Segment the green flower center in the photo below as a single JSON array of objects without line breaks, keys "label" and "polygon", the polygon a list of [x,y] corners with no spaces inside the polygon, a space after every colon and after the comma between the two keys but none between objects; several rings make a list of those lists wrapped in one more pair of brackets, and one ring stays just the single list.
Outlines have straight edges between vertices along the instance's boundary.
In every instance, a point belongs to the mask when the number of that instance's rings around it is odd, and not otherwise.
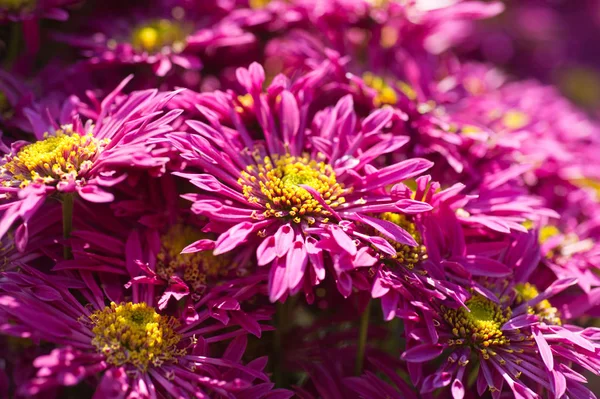
[{"label": "green flower center", "polygon": [[468,310],[464,308],[454,309],[445,308],[443,315],[444,319],[452,328],[452,333],[456,339],[452,340],[451,344],[468,344],[477,347],[501,346],[506,345],[510,342],[503,334],[501,330],[502,325],[508,321],[512,313],[510,309],[503,310],[499,305],[481,296],[475,296],[466,302]]},{"label": "green flower center", "polygon": [[128,364],[135,366],[139,370],[146,371],[150,365],[158,367],[167,362],[176,362],[179,357],[184,355],[187,350],[176,348],[182,337],[174,330],[179,326],[175,318],[159,315],[155,310],[144,303],[125,303],[119,304],[111,303],[111,305],[93,313],[88,317],[93,327],[92,331],[95,335],[92,342],[96,349],[105,356],[108,363],[118,367]]},{"label": "green flower center", "polygon": [[0,168],[0,172],[4,175],[4,185],[25,187],[32,182],[52,183],[70,176],[76,179],[81,173],[90,169],[94,162],[110,141],[109,139],[98,140],[90,133],[83,135],[73,132],[71,125],[65,125],[53,135],[46,134],[44,139],[22,147],[15,156],[9,154],[3,157],[3,164]]},{"label": "green flower center", "polygon": [[131,42],[134,48],[139,51],[144,51],[150,53],[158,53],[165,47],[169,47],[176,52],[181,52],[185,46],[185,42],[188,31],[185,26],[178,22],[165,19],[161,19],[138,26],[132,33]]},{"label": "green flower center", "polygon": [[301,157],[288,155],[258,158],[256,165],[250,165],[242,172],[238,183],[242,186],[243,194],[250,202],[263,204],[267,210],[263,213],[267,217],[290,217],[295,223],[299,223],[304,219],[310,224],[314,223],[315,217],[319,216],[327,218],[330,214],[309,192],[299,185],[306,185],[316,190],[330,207],[334,208],[345,202],[343,186],[337,182],[335,173],[332,167],[324,162],[317,162],[306,154]]}]

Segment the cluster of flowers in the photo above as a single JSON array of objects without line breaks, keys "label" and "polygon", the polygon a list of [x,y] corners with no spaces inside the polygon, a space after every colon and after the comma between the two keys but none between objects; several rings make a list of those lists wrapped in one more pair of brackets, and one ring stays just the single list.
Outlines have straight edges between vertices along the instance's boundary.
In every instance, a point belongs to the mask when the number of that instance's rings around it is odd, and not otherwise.
[{"label": "cluster of flowers", "polygon": [[457,56],[455,50],[483,29],[474,21],[498,16],[504,9],[502,3],[473,1],[261,0],[142,0],[138,1],[0,0],[1,37],[6,43],[5,70],[0,72],[0,121],[3,156],[0,161],[0,398],[235,398],[240,399],[447,398],[592,398],[600,369],[600,225],[600,125],[550,87],[534,81],[515,81],[492,66]]}]

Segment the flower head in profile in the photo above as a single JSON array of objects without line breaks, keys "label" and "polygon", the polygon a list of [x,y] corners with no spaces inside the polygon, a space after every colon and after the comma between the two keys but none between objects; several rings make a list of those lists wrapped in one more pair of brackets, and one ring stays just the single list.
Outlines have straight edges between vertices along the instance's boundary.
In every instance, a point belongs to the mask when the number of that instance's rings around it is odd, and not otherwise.
[{"label": "flower head in profile", "polygon": [[209,123],[194,121],[187,122],[196,133],[175,133],[168,136],[188,162],[190,172],[199,168],[202,173],[180,173],[201,190],[183,197],[193,201],[192,211],[209,219],[206,230],[219,233],[217,241],[200,240],[183,251],[213,250],[213,254],[222,254],[241,247],[256,253],[259,265],[270,265],[270,298],[274,301],[303,289],[310,295],[312,286],[324,280],[330,259],[340,291],[347,296],[352,290],[352,280],[347,274],[355,265],[372,266],[375,259],[369,253],[369,246],[386,240],[368,235],[352,235],[354,223],[364,223],[392,240],[411,246],[417,245],[411,235],[396,224],[376,217],[385,212],[423,212],[431,208],[428,204],[408,198],[393,186],[426,171],[432,164],[424,159],[410,159],[379,169],[369,164],[378,156],[396,150],[406,143],[408,139],[384,133],[384,127],[395,115],[389,107],[376,111],[362,120],[355,114],[351,97],[346,95],[333,106],[319,111],[311,122],[306,112],[311,105],[310,92],[324,71],[318,71],[292,85],[282,76],[277,77],[265,93],[261,91],[265,73],[260,65],[254,64],[248,69],[238,69],[238,79],[248,92],[250,108],[240,108],[238,97],[224,93],[218,95],[223,101],[223,113],[219,114],[205,107],[201,107]]},{"label": "flower head in profile", "polygon": [[2,207],[4,211],[0,223],[0,236],[4,235],[18,218],[24,223],[17,232],[26,234],[26,223],[48,197],[54,196],[64,201],[66,197],[76,195],[90,202],[111,202],[114,196],[101,188],[113,186],[124,179],[128,170],[141,169],[159,173],[168,159],[154,152],[154,146],[147,141],[171,130],[169,124],[180,112],[176,110],[163,114],[162,109],[172,94],[163,94],[155,90],[135,92],[123,98],[119,93],[127,81],[125,81],[103,101],[95,118],[84,121],[71,102],[65,104],[59,121],[50,121],[42,114],[28,112],[32,130],[37,140],[32,142],[18,141],[12,143],[10,150],[0,161],[0,191],[4,200]]},{"label": "flower head in profile", "polygon": [[[246,333],[238,328],[209,319],[200,319],[188,325],[176,314],[163,314],[154,305],[151,286],[138,286],[131,296],[123,291],[111,300],[106,298],[93,278],[87,279],[85,283],[63,278],[55,278],[40,273],[26,267],[27,280],[15,273],[4,273],[0,282],[0,320],[6,333],[23,337],[40,338],[58,345],[53,351],[33,361],[38,374],[19,389],[23,395],[34,395],[56,386],[72,386],[84,380],[98,381],[94,388],[99,397],[130,397],[151,392],[161,392],[168,396],[181,397],[193,397],[207,395],[226,396],[231,392],[243,393],[247,389],[252,392],[260,392],[258,398],[270,391],[272,387],[262,370],[266,363],[263,359],[257,359],[245,365],[240,360],[246,345]],[[209,356],[209,346],[228,341],[226,348],[221,357]],[[82,306],[69,289],[74,287],[80,295],[90,301],[86,306]],[[17,292],[8,292],[15,283],[21,289]]]},{"label": "flower head in profile", "polygon": [[[449,388],[453,398],[463,398],[467,389],[476,389],[480,396],[488,389],[495,398],[505,391],[511,391],[518,398],[540,398],[539,393],[547,392],[559,397],[591,393],[583,384],[587,381],[570,366],[577,365],[598,375],[600,362],[600,345],[597,329],[593,328],[584,329],[566,324],[557,309],[551,305],[550,298],[576,283],[574,279],[555,280],[545,291],[540,291],[526,280],[536,268],[540,258],[531,255],[538,243],[527,234],[520,234],[509,248],[503,252],[502,260],[515,271],[516,279],[502,280],[489,278],[480,280],[480,288],[472,291],[472,296],[460,307],[450,306],[436,300],[418,303],[418,318],[406,321],[407,349],[401,357],[409,363],[411,378],[424,394],[442,388]],[[442,364],[434,372],[428,373],[422,365],[437,358],[443,359]],[[467,385],[467,378],[478,364],[479,369],[472,387]]]}]

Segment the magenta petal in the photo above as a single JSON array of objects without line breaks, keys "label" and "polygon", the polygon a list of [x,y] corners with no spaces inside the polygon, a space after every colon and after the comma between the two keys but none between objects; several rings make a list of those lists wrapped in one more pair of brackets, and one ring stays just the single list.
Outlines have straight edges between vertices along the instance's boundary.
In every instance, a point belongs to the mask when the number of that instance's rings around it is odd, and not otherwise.
[{"label": "magenta petal", "polygon": [[453,259],[461,264],[470,273],[476,276],[499,277],[504,277],[509,275],[513,272],[509,267],[498,261],[486,257],[470,255],[464,258]]},{"label": "magenta petal", "polygon": [[271,267],[269,274],[269,298],[271,302],[275,302],[281,298],[285,293],[288,286],[285,279],[286,277],[286,269],[284,261],[279,258],[275,260],[275,261]]},{"label": "magenta petal", "polygon": [[396,312],[398,305],[399,298],[399,294],[395,291],[391,291],[386,295],[382,297],[382,303],[381,301],[383,315],[385,321],[390,321],[396,316]]},{"label": "magenta petal", "polygon": [[412,236],[405,230],[400,227],[394,223],[384,220],[364,215],[360,215],[356,214],[357,218],[362,222],[372,227],[379,232],[388,238],[402,244],[408,245],[413,247],[418,245]]},{"label": "magenta petal", "polygon": [[185,247],[181,252],[182,254],[213,250],[215,247],[215,242],[211,240],[205,239],[201,239]]},{"label": "magenta petal", "polygon": [[288,253],[286,259],[286,265],[287,281],[289,289],[293,290],[302,282],[306,269],[308,258],[304,243],[301,239],[294,242],[292,248]]},{"label": "magenta petal", "polygon": [[240,244],[245,241],[249,234],[253,232],[255,227],[253,223],[247,222],[243,222],[236,225],[231,228],[226,232],[220,235],[216,242],[215,248],[213,252],[214,255],[219,255],[230,251],[235,248]]},{"label": "magenta petal", "polygon": [[268,236],[258,247],[256,252],[257,258],[257,262],[259,266],[263,266],[272,262],[276,258],[277,254],[275,248],[275,236]]},{"label": "magenta petal", "polygon": [[78,189],[79,195],[84,199],[90,202],[99,203],[105,203],[114,201],[114,196],[110,193],[106,192],[102,190],[97,186],[92,185],[88,185]]},{"label": "magenta petal", "polygon": [[294,233],[293,229],[289,223],[288,224],[282,225],[277,231],[274,236],[275,242],[275,252],[278,257],[282,257],[291,249],[294,237]]},{"label": "magenta petal", "polygon": [[330,229],[332,236],[336,242],[340,247],[342,249],[351,255],[356,255],[357,251],[356,246],[354,242],[339,226],[335,225],[330,225]]},{"label": "magenta petal", "polygon": [[465,394],[465,390],[462,381],[455,379],[452,384],[451,387],[451,391],[453,399],[463,399]]},{"label": "magenta petal", "polygon": [[580,335],[562,327],[553,327],[552,330],[557,334],[571,342],[590,352],[594,353],[595,349],[593,345],[589,341],[585,339]]},{"label": "magenta petal", "polygon": [[533,337],[537,345],[541,355],[542,359],[548,370],[552,371],[554,367],[554,360],[551,348],[544,337],[541,331],[535,328],[533,332]]},{"label": "magenta petal", "polygon": [[443,351],[443,346],[439,345],[422,344],[413,347],[407,350],[401,355],[401,359],[402,359],[408,362],[425,362],[430,361],[438,357]]},{"label": "magenta petal", "polygon": [[433,209],[431,205],[425,202],[418,201],[410,199],[403,199],[395,202],[395,207],[401,212],[408,214],[416,214],[420,213],[427,212]]}]

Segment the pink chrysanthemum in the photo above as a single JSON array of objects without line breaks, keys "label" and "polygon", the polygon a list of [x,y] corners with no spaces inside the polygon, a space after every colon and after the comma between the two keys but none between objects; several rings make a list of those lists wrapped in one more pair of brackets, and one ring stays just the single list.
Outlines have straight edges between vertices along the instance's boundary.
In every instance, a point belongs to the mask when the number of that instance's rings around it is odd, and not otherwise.
[{"label": "pink chrysanthemum", "polygon": [[173,94],[159,94],[157,90],[140,91],[125,97],[118,96],[126,80],[102,102],[97,118],[83,122],[69,101],[62,110],[60,121],[48,121],[44,114],[38,114],[32,111],[26,112],[31,122],[32,130],[38,140],[34,142],[18,141],[13,143],[9,153],[2,158],[0,172],[2,184],[3,212],[0,224],[0,237],[4,234],[18,218],[24,222],[17,230],[17,234],[26,234],[27,222],[48,197],[54,196],[64,201],[72,201],[74,194],[90,202],[111,202],[114,196],[100,187],[114,186],[125,178],[128,169],[143,169],[159,172],[168,159],[152,151],[154,146],[147,144],[149,139],[171,131],[169,124],[180,112],[176,110],[163,114],[161,110]]},{"label": "pink chrysanthemum", "polygon": [[[514,270],[517,279],[502,280],[494,279],[480,280],[480,289],[461,307],[456,308],[436,301],[413,303],[419,316],[406,319],[407,349],[401,357],[409,363],[411,378],[424,394],[440,388],[450,387],[453,398],[463,398],[467,389],[476,389],[480,396],[489,388],[493,397],[499,397],[504,390],[510,390],[517,398],[540,398],[542,392],[550,393],[555,397],[593,395],[584,385],[587,380],[572,366],[581,367],[598,375],[600,368],[600,346],[598,329],[592,328],[583,329],[572,325],[563,325],[560,314],[547,300],[575,283],[574,279],[556,280],[542,293],[526,280],[536,268],[540,257],[530,256],[536,249],[537,242],[526,234],[520,234],[501,255],[501,260]],[[444,361],[436,370],[431,372],[424,365],[443,356]],[[478,363],[480,372],[476,374],[473,387],[467,385],[466,378]]]},{"label": "pink chrysanthemum", "polygon": [[[227,93],[216,93],[223,111],[221,115],[203,107],[210,124],[194,121],[187,122],[198,134],[176,133],[169,136],[192,168],[199,168],[203,174],[182,173],[202,191],[184,196],[193,202],[192,211],[209,219],[207,229],[220,233],[216,241],[203,240],[188,247],[185,251],[213,250],[216,255],[234,250],[242,243],[257,253],[259,265],[270,265],[270,298],[274,301],[304,288],[308,294],[312,287],[324,279],[331,257],[340,292],[349,296],[352,286],[350,277],[346,274],[353,266],[371,263],[368,247],[385,240],[381,237],[359,236],[351,237],[347,232],[354,223],[363,223],[392,240],[411,246],[417,245],[414,239],[398,225],[375,217],[384,212],[422,212],[431,209],[429,205],[406,197],[392,186],[427,170],[432,164],[424,159],[411,159],[378,169],[368,164],[380,155],[394,151],[406,143],[406,138],[382,133],[382,129],[392,118],[393,112],[389,107],[376,111],[364,119],[357,118],[350,96],[343,97],[335,106],[319,111],[313,121],[308,118],[307,112],[311,104],[310,91],[319,78],[319,73],[307,77],[292,86],[280,75],[263,94],[264,71],[257,63],[247,69],[239,69],[237,73],[240,83],[249,92],[242,100],[251,102],[248,108],[241,108],[239,99]],[[249,113],[244,120],[237,112]],[[225,124],[230,118],[233,129]]]},{"label": "pink chrysanthemum", "polygon": [[[5,273],[0,281],[1,303],[0,322],[3,332],[16,336],[42,339],[59,345],[49,355],[39,357],[33,362],[38,371],[36,377],[19,388],[22,393],[32,395],[56,386],[72,386],[85,380],[97,383],[95,389],[98,397],[133,397],[137,395],[187,397],[211,395],[215,397],[232,397],[233,393],[243,396],[246,390],[255,394],[258,399],[268,393],[272,387],[262,370],[267,362],[265,358],[257,359],[244,366],[240,360],[246,345],[246,332],[205,318],[192,326],[183,324],[178,317],[162,314],[155,308],[151,286],[139,286],[130,297],[123,292],[112,291],[116,296],[107,298],[90,274],[81,283],[71,279],[49,277],[26,267],[27,279],[16,273]],[[221,357],[211,357],[208,351],[212,344],[231,340]],[[73,288],[90,302],[86,307],[82,306],[68,288]],[[286,392],[274,391],[275,397],[290,397]],[[12,286],[18,286],[20,290],[14,291]]]}]

